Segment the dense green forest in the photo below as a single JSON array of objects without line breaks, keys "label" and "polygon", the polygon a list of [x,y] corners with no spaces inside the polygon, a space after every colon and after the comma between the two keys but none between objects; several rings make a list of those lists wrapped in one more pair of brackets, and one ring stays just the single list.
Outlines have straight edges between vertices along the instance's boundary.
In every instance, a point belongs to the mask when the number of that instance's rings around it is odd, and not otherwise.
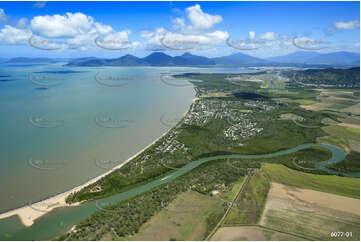
[{"label": "dense green forest", "polygon": [[337,69],[333,68],[321,69],[310,69],[302,71],[291,71],[284,74],[293,81],[299,82],[305,84],[327,85],[331,85],[337,87],[355,88],[360,87],[360,68],[358,67],[347,69]]}]

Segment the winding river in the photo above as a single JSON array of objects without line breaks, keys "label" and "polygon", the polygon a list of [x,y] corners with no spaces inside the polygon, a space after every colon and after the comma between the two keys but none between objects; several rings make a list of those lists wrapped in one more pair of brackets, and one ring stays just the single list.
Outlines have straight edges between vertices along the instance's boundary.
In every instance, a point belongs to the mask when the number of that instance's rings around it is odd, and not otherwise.
[{"label": "winding river", "polygon": [[[302,150],[312,147],[322,147],[327,149],[332,152],[332,156],[329,160],[316,163],[316,168],[330,172],[334,172],[326,168],[328,164],[340,162],[346,157],[346,153],[342,149],[332,146],[324,144],[303,144],[293,148],[269,154],[253,155],[244,155],[238,154],[213,156],[199,159],[188,164],[166,176],[158,179],[149,183],[135,188],[125,192],[114,195],[110,197],[101,199],[96,201],[88,202],[79,206],[56,209],[43,216],[36,220],[32,226],[28,227],[24,227],[20,222],[18,218],[14,216],[6,219],[0,220],[0,240],[49,240],[69,230],[71,226],[79,222],[99,210],[99,203],[110,204],[122,201],[133,197],[143,193],[163,184],[169,182],[199,166],[209,161],[231,158],[238,158],[242,159],[249,158],[270,158],[293,153]],[[359,173],[355,173],[351,174],[342,174],[351,177],[359,177]]]}]

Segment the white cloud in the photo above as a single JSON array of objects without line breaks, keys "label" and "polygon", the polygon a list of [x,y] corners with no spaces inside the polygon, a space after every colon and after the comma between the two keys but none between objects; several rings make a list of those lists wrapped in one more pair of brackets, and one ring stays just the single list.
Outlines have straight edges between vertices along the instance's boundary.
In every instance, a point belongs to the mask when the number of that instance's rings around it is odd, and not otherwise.
[{"label": "white cloud", "polygon": [[211,15],[203,12],[200,6],[200,5],[197,4],[195,5],[187,8],[186,11],[189,19],[192,25],[193,26],[197,29],[208,29],[212,27],[216,24],[221,22],[222,21],[222,17],[218,15]]},{"label": "white cloud", "polygon": [[128,44],[129,48],[134,48],[140,43],[128,41],[128,37],[131,32],[130,30],[116,31],[110,26],[95,22],[93,18],[82,13],[67,13],[64,15],[52,15],[36,16],[31,20],[29,25],[27,25],[27,19],[23,18],[19,20],[15,27],[7,25],[2,29],[0,31],[0,41],[4,43],[13,44],[24,44],[28,42],[31,36],[37,37],[33,39],[36,43],[41,45],[45,48],[51,48],[55,46],[61,46],[62,49],[72,49],[85,50],[91,48],[97,48],[95,44],[95,40],[98,36],[109,42],[118,43],[120,42]]},{"label": "white cloud", "polygon": [[360,28],[360,24],[359,20],[355,19],[357,20],[346,22],[341,21],[337,22],[334,23],[333,27],[338,30],[347,30],[358,29]]},{"label": "white cloud", "polygon": [[6,22],[8,17],[5,13],[4,9],[0,8],[0,21],[5,22]]},{"label": "white cloud", "polygon": [[268,40],[275,40],[277,38],[277,34],[273,32],[268,32],[264,33],[262,36],[261,34],[261,39]]},{"label": "white cloud", "polygon": [[113,30],[111,26],[107,25],[103,25],[99,23],[95,23],[95,27],[97,32],[102,35],[111,34],[109,33],[113,32]]},{"label": "white cloud", "polygon": [[255,34],[256,36],[255,31],[249,31],[249,39],[251,40],[255,39]]},{"label": "white cloud", "polygon": [[64,15],[57,15],[59,14],[53,15],[37,16],[32,19],[30,25],[32,31],[36,34],[41,36],[54,38],[63,37],[75,37],[76,35],[83,34],[90,31],[91,27],[93,26],[94,22],[93,18],[82,13],[67,13]]},{"label": "white cloud", "polygon": [[5,27],[4,28],[0,30],[0,42],[4,44],[27,44],[28,41],[31,36],[31,31],[28,30],[18,29],[9,25],[5,25]]},{"label": "white cloud", "polygon": [[229,36],[228,32],[213,29],[212,27],[216,24],[222,21],[222,17],[218,15],[211,15],[203,12],[200,6],[197,4],[186,9],[188,24],[185,18],[177,18],[173,19],[173,30],[168,30],[162,27],[157,28],[154,30],[142,31],[141,36],[147,39],[147,45],[153,47],[149,49],[166,50],[166,48],[171,46],[180,50],[190,48],[191,49],[195,48],[200,49],[209,48],[213,45],[224,42]]}]

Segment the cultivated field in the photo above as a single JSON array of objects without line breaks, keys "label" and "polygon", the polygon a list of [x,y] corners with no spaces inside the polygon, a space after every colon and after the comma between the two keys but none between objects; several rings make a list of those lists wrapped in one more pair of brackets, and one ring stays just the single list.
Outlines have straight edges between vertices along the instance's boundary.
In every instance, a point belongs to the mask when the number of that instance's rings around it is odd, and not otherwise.
[{"label": "cultivated field", "polygon": [[271,180],[273,182],[279,183],[290,186],[294,186],[299,188],[310,189],[318,191],[330,193],[359,199],[360,195],[360,181],[359,179],[343,177],[326,175],[321,175],[306,173],[290,169],[280,164],[268,164],[266,163],[262,165],[262,168]]},{"label": "cultivated field", "polygon": [[[360,236],[360,200],[356,199],[312,190],[296,188],[295,186],[289,186],[277,183],[272,183],[263,215],[260,222],[261,225],[281,231],[288,232],[302,236],[306,238],[320,240],[359,240]],[[343,236],[332,237],[331,232],[344,232]]]},{"label": "cultivated field", "polygon": [[320,93],[318,97],[317,98],[317,102],[311,103],[301,103],[304,105],[300,106],[308,110],[313,110],[317,111],[324,110],[334,110],[339,111],[340,109],[344,109],[348,108],[353,105],[356,105],[359,101],[359,97],[356,96],[352,91],[339,89],[317,89]]}]

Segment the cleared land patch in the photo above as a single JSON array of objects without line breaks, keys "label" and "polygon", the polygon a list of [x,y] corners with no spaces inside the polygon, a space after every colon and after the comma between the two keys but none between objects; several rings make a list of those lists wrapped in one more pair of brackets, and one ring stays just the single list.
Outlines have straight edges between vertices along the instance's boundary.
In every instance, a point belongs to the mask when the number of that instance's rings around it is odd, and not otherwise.
[{"label": "cleared land patch", "polygon": [[218,210],[224,212],[222,201],[193,191],[188,191],[181,194],[172,202],[166,207],[170,210],[164,209],[141,227],[139,232],[134,236],[127,238],[130,240],[140,241],[147,240],[155,241],[176,240],[202,240],[206,236],[207,228],[207,217],[213,212]]},{"label": "cleared land patch", "polygon": [[258,221],[262,213],[269,188],[270,184],[265,174],[262,170],[255,169],[249,181],[246,185],[241,193],[237,197],[232,207],[233,209],[229,213],[225,219],[224,222],[225,225],[250,224],[257,224]]},{"label": "cleared land patch", "polygon": [[270,164],[266,163],[262,165],[262,170],[264,170],[267,175],[271,180],[273,182],[279,183],[290,186],[294,186],[299,188],[310,189],[318,191],[330,193],[359,199],[360,195],[360,179],[344,177],[326,175],[322,175],[306,173],[294,170],[286,167],[280,164]]},{"label": "cleared land patch", "polygon": [[[260,224],[269,228],[291,233],[298,234],[307,238],[319,240],[359,240],[360,236],[360,212],[359,208],[360,200],[322,192],[306,189],[302,189],[277,183],[272,183],[263,215]],[[353,236],[332,237],[330,233],[336,231],[351,232]]]},{"label": "cleared land patch", "polygon": [[321,92],[320,93],[317,97],[318,102],[310,103],[301,103],[301,107],[307,110],[314,110],[316,111],[328,109],[333,110],[341,110],[341,109],[345,111],[349,109],[352,109],[352,111],[357,112],[355,107],[354,106],[360,105],[356,103],[359,102],[359,98],[354,96],[353,97],[352,92],[341,90],[336,90],[338,89],[333,90],[323,89],[318,89],[316,90]]}]

